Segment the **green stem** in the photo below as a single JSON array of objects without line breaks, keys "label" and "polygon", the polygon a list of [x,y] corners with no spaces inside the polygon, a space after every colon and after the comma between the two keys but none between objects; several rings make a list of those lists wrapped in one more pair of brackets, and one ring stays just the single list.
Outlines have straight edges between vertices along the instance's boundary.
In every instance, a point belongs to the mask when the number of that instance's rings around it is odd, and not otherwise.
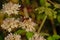
[{"label": "green stem", "polygon": [[51,17],[50,21],[51,20],[52,27],[53,29],[53,33],[56,34],[57,34],[56,30],[53,19]]},{"label": "green stem", "polygon": [[54,3],[50,0],[46,0],[48,1],[53,5],[55,5],[55,3]]},{"label": "green stem", "polygon": [[[50,18],[53,30],[53,34],[57,34],[56,29],[55,27],[53,18]],[[56,10],[56,8],[52,9],[55,10]]]},{"label": "green stem", "polygon": [[43,20],[38,30],[38,34],[40,32],[47,18],[47,15],[46,15]]},{"label": "green stem", "polygon": [[29,15],[26,7],[24,7],[24,16],[27,18],[29,18]]}]

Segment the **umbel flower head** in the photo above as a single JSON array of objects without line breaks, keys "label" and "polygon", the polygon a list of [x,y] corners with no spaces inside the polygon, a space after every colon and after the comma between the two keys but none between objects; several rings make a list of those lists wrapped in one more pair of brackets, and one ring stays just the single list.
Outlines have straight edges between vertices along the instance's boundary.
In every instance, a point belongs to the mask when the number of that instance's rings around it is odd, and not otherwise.
[{"label": "umbel flower head", "polygon": [[9,32],[11,32],[14,28],[18,28],[19,26],[19,19],[11,18],[6,18],[3,22],[1,26],[1,27]]},{"label": "umbel flower head", "polygon": [[30,18],[26,20],[25,20],[21,23],[22,29],[25,29],[28,33],[28,31],[32,32],[36,31],[35,30],[36,23],[33,22],[31,18]]},{"label": "umbel flower head", "polygon": [[10,33],[11,34],[8,34],[7,38],[6,36],[4,40],[21,40],[21,36],[19,35]]},{"label": "umbel flower head", "polygon": [[31,40],[47,40],[42,36],[41,36],[37,33],[35,33],[32,38],[28,39]]},{"label": "umbel flower head", "polygon": [[18,12],[20,6],[22,5],[11,3],[13,2],[9,2],[4,4],[3,5],[3,9],[2,10],[3,12],[8,14],[9,15],[14,14],[18,14],[19,10]]}]

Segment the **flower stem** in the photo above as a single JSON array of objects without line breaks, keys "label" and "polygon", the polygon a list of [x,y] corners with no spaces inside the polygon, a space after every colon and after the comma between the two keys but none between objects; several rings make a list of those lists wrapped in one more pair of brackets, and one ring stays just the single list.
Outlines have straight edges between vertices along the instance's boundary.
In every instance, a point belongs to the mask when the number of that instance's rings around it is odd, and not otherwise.
[{"label": "flower stem", "polygon": [[40,32],[47,18],[47,15],[46,15],[43,20],[38,30],[38,34]]},{"label": "flower stem", "polygon": [[54,3],[50,0],[46,0],[49,2],[53,5],[55,5],[55,3]]},{"label": "flower stem", "polygon": [[50,21],[51,20],[52,27],[53,29],[53,33],[56,34],[57,34],[56,30],[53,19],[51,17]]},{"label": "flower stem", "polygon": [[28,12],[26,7],[24,7],[23,11],[24,9],[24,16],[27,18],[29,18]]}]

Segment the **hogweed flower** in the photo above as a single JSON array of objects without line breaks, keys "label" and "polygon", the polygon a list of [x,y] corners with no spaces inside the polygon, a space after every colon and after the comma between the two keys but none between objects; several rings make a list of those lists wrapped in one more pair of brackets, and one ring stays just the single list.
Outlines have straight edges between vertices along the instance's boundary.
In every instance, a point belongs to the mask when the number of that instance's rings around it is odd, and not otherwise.
[{"label": "hogweed flower", "polygon": [[13,2],[10,2],[8,3],[3,4],[3,9],[2,10],[3,12],[8,14],[9,15],[14,14],[18,14],[19,10],[18,12],[20,6],[22,5],[11,3]]},{"label": "hogweed flower", "polygon": [[10,33],[11,34],[8,34],[7,38],[6,36],[4,40],[21,40],[21,36],[19,35]]},{"label": "hogweed flower", "polygon": [[18,28],[20,24],[19,23],[19,19],[11,18],[6,18],[3,22],[1,26],[1,27],[9,32],[13,31],[12,30],[12,29],[17,28]]},{"label": "hogweed flower", "polygon": [[27,19],[29,20],[24,20],[21,24],[23,30],[24,28],[27,32],[30,31],[32,32],[33,31],[34,33],[35,29],[36,23],[33,22],[31,18]]},{"label": "hogweed flower", "polygon": [[37,33],[35,33],[32,38],[28,39],[31,40],[47,40],[42,36],[41,36]]}]

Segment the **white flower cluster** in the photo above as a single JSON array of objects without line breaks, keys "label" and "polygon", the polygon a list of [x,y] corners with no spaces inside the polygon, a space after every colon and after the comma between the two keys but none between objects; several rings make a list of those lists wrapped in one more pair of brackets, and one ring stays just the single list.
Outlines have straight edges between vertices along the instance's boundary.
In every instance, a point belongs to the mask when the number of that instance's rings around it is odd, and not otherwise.
[{"label": "white flower cluster", "polygon": [[14,14],[18,14],[19,10],[18,12],[20,6],[22,5],[11,3],[13,2],[8,2],[10,3],[3,4],[3,9],[2,10],[3,12],[8,14],[9,15]]},{"label": "white flower cluster", "polygon": [[15,28],[21,28],[27,31],[28,33],[28,31],[33,32],[35,31],[35,27],[33,26],[36,26],[36,23],[33,22],[31,18],[27,19],[29,20],[24,20],[22,23],[19,19],[11,18],[6,18],[3,22],[1,26],[1,27],[9,32],[10,32]]},{"label": "white flower cluster", "polygon": [[7,18],[3,21],[3,25],[2,23],[1,27],[9,32],[13,31],[12,30],[12,29],[20,27],[19,26],[19,19],[11,18]]},{"label": "white flower cluster", "polygon": [[31,40],[47,40],[42,36],[41,36],[37,33],[35,33],[32,38],[28,39]]},{"label": "white flower cluster", "polygon": [[36,26],[36,23],[33,22],[31,18],[27,19],[29,20],[25,20],[21,23],[22,29],[24,29],[28,32],[29,31],[34,32],[35,31],[35,27],[33,26]]},{"label": "white flower cluster", "polygon": [[21,40],[21,36],[19,35],[10,33],[11,34],[8,34],[7,38],[6,36],[4,40]]}]

